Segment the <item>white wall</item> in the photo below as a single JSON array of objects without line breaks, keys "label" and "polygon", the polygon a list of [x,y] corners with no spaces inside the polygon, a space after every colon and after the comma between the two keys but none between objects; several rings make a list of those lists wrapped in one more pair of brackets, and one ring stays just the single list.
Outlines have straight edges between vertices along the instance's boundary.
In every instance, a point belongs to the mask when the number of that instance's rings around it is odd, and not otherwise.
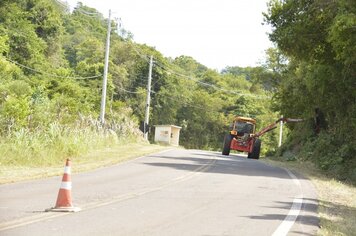
[{"label": "white wall", "polygon": [[171,127],[169,126],[156,126],[155,129],[155,142],[163,142],[169,144],[170,144],[171,138],[170,139],[171,131]]}]

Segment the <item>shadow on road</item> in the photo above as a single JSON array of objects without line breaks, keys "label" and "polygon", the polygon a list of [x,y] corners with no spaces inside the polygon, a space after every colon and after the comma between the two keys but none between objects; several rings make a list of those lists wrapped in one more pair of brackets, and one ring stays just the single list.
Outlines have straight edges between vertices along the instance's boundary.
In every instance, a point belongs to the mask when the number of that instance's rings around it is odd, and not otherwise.
[{"label": "shadow on road", "polygon": [[[276,178],[289,179],[291,178],[285,170],[277,167],[273,167],[265,164],[257,160],[249,159],[245,157],[237,155],[224,156],[217,153],[200,153],[194,154],[194,153],[187,156],[178,156],[174,157],[170,156],[153,155],[149,157],[157,159],[163,159],[166,161],[155,161],[143,163],[151,166],[172,168],[174,169],[188,171],[193,171],[202,166],[208,164],[214,157],[217,161],[208,169],[203,172],[212,173],[235,175],[252,176],[259,176],[269,178]],[[206,157],[212,157],[210,158],[204,158]],[[304,179],[301,176],[300,179]]]},{"label": "shadow on road", "polygon": [[[203,172],[226,175],[235,175],[268,178],[291,179],[291,176],[283,169],[278,167],[270,166],[258,160],[248,159],[242,156],[233,154],[229,156],[224,156],[219,153],[199,152],[186,154],[180,153],[181,155],[172,156],[168,155],[153,155],[149,162],[145,162],[144,164],[156,167],[165,167],[185,171],[194,171],[198,168],[204,165],[208,165],[213,159],[215,162],[211,164],[211,167],[204,170]],[[302,216],[298,216],[296,223],[302,225],[302,227],[313,227],[314,229],[318,229],[319,223],[319,218],[317,214],[318,204],[318,200],[310,198],[303,198],[302,212],[303,212]],[[279,210],[278,213],[272,214],[259,214],[241,217],[257,220],[272,221],[283,221],[287,214],[279,214]],[[293,198],[289,201],[277,201],[271,206],[261,206],[266,207],[290,210],[293,204]],[[304,235],[311,235],[309,229],[308,233],[303,233],[303,230],[296,229],[293,233]],[[299,180],[306,179],[301,176],[297,175]],[[335,208],[339,206],[331,206]],[[330,205],[333,203],[327,203]]]},{"label": "shadow on road", "polygon": [[[307,198],[303,198],[303,203],[302,207],[303,215],[298,217],[295,222],[304,225],[319,225],[319,220],[318,216],[313,213],[317,212],[318,204],[318,200],[316,199]],[[264,215],[259,215],[245,216],[246,218],[262,220],[272,220],[270,221],[278,220],[283,221],[287,215],[283,214],[262,214]],[[280,204],[280,206],[274,207],[267,206],[269,207],[267,208],[289,209],[291,209],[292,204],[293,206],[293,201],[287,202],[282,202],[278,201],[274,203]]]},{"label": "shadow on road", "polygon": [[[301,217],[299,216],[296,221],[297,224],[306,225],[320,225],[320,221],[325,222],[322,224],[331,227],[332,232],[337,233],[337,235],[350,235],[350,225],[347,225],[346,223],[350,217],[356,217],[356,208],[347,206],[340,204],[336,204],[332,202],[325,201],[321,201],[316,199],[308,198],[303,198],[303,203],[302,210],[307,213]],[[263,214],[265,215],[260,215],[244,216],[247,218],[261,220],[284,220],[286,215],[278,214]],[[275,202],[281,205],[273,208],[290,209],[293,203],[292,201],[288,202]],[[324,207],[323,212],[326,212],[326,214],[318,215],[309,214],[317,211],[318,207]],[[338,224],[344,226],[336,229],[333,225],[333,221],[345,222],[345,224]],[[290,231],[293,233],[303,235],[315,235],[298,231]],[[329,217],[332,216],[332,218]]]},{"label": "shadow on road", "polygon": [[[203,165],[207,165],[213,158],[217,161],[209,168],[204,172],[228,175],[254,176],[268,178],[292,179],[283,168],[269,166],[257,160],[248,159],[240,155],[233,154],[229,156],[224,156],[219,153],[210,152],[194,152],[184,156],[161,156],[157,155],[153,156],[152,162],[146,164],[151,166],[164,167],[187,171],[194,171]],[[330,202],[322,201],[312,198],[303,198],[303,202],[302,209],[305,215],[297,217],[296,224],[307,226],[319,226],[320,220],[325,225],[332,228],[330,232],[336,232],[341,235],[350,235],[351,226],[347,224],[348,220],[356,217],[356,208]],[[286,214],[268,214],[258,215],[243,216],[251,219],[268,221],[285,220]],[[292,198],[291,201],[281,202],[274,202],[278,205],[273,208],[290,209],[293,204]],[[305,233],[298,228],[290,232],[299,235],[313,235],[315,234]],[[314,214],[320,206],[326,213],[320,216]],[[335,221],[345,222],[345,224],[336,224],[343,226],[335,229]],[[302,176],[296,174],[300,180],[306,179]]]}]

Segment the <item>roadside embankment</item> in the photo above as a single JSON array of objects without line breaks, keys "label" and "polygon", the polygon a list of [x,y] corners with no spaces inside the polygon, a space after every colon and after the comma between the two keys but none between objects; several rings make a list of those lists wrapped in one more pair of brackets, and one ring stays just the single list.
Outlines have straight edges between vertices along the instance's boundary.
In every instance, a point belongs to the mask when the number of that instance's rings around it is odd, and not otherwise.
[{"label": "roadside embankment", "polygon": [[[114,146],[96,150],[84,155],[75,156],[71,157],[73,167],[72,170],[74,173],[92,170],[101,167],[115,164],[137,157],[146,155],[164,150],[169,148],[168,146],[164,146],[149,144],[145,142],[136,142],[132,143],[126,143],[118,144]],[[46,165],[26,165],[26,163],[14,165],[0,165],[0,184],[16,182],[26,180],[42,178],[53,176],[62,175],[66,157],[62,157],[64,161]]]}]

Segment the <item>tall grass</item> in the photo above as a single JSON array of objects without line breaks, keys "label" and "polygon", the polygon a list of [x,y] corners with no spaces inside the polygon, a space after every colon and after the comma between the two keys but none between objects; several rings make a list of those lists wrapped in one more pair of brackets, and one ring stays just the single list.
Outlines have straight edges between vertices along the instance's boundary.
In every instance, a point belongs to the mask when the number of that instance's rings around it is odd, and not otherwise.
[{"label": "tall grass", "polygon": [[47,128],[30,131],[29,129],[22,129],[12,132],[5,137],[0,137],[0,165],[11,166],[25,166],[29,167],[34,166],[51,166],[59,163],[62,164],[65,158],[74,158],[94,150],[120,144],[121,143],[138,141],[140,138],[139,132],[133,122],[127,121],[120,124],[115,122],[111,122],[102,127],[96,120],[89,118],[82,118],[73,125],[61,125],[58,123],[52,123]]}]

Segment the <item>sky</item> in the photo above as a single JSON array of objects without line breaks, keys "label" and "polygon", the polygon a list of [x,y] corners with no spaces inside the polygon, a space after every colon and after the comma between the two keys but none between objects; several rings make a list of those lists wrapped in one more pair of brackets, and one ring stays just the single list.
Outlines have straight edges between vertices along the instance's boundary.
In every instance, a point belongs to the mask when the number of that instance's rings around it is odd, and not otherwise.
[{"label": "sky", "polygon": [[[267,12],[267,0],[80,0],[83,4],[96,9],[107,17],[110,8],[114,17],[121,18],[123,27],[134,35],[134,41],[141,44],[145,44],[154,47],[166,57],[190,56],[200,63],[212,69],[220,70],[228,66],[238,66],[243,67],[259,65],[264,59],[266,49],[272,46],[267,34],[271,27],[262,24],[263,20],[262,12]],[[65,0],[72,7],[76,6],[77,0]]]}]

